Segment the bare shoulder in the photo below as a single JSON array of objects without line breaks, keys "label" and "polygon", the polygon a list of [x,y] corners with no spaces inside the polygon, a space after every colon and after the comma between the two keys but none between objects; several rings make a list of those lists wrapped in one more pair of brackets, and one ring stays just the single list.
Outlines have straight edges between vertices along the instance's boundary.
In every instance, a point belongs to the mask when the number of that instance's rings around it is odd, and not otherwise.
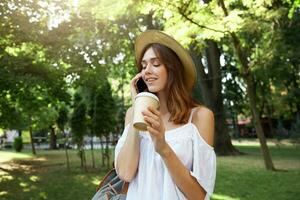
[{"label": "bare shoulder", "polygon": [[193,114],[192,121],[198,129],[199,132],[202,137],[209,145],[213,146],[214,142],[214,115],[212,111],[211,110],[204,106],[199,106],[193,109],[195,109],[195,110]]},{"label": "bare shoulder", "polygon": [[133,110],[132,106],[128,108],[126,112],[125,121],[125,128],[127,125],[128,124],[131,122],[132,118],[132,114]]}]

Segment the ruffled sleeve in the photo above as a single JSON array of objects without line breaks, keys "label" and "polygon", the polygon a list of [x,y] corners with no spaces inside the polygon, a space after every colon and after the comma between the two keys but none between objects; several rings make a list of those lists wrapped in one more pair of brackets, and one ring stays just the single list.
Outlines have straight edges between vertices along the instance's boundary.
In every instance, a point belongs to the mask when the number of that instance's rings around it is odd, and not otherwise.
[{"label": "ruffled sleeve", "polygon": [[215,183],[216,175],[216,155],[213,148],[209,145],[206,142],[200,135],[198,131],[194,131],[193,138],[193,165],[191,173],[191,175],[195,177],[199,183],[207,193],[205,200],[209,198],[213,193]]},{"label": "ruffled sleeve", "polygon": [[117,162],[117,157],[119,153],[125,142],[128,132],[130,124],[127,124],[123,131],[122,135],[119,139],[115,148],[115,151],[114,156],[115,154],[114,160],[114,164],[116,168]]}]

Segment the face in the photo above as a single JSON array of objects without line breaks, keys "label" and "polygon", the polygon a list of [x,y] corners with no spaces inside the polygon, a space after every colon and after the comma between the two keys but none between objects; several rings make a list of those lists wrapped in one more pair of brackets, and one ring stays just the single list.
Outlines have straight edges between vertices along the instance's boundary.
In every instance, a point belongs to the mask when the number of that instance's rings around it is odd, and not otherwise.
[{"label": "face", "polygon": [[150,47],[145,53],[142,59],[141,66],[142,64],[142,72],[141,70],[143,80],[144,80],[147,86],[149,91],[152,92],[157,93],[164,90],[166,86],[168,77],[167,72],[165,65],[161,63],[159,59],[156,55],[152,47]]}]

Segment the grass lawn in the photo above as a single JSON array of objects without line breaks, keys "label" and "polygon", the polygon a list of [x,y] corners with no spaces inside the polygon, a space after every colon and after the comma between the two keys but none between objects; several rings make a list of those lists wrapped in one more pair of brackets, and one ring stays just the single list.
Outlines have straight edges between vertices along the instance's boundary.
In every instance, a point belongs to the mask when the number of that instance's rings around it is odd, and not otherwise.
[{"label": "grass lawn", "polygon": [[32,158],[32,155],[29,153],[23,153],[11,152],[13,151],[9,152],[5,151],[6,152],[0,151],[0,164],[6,162],[11,161],[13,158],[14,160],[21,159]]},{"label": "grass lawn", "polygon": [[[100,169],[100,151],[98,149],[95,153],[96,161],[95,165],[99,167],[95,169],[91,169],[91,152],[87,151],[86,153],[88,168],[86,173],[80,167],[80,160],[75,150],[69,150],[71,166],[70,172],[67,172],[65,158],[65,150],[38,151],[37,152],[38,156],[32,156],[30,152],[26,152],[21,154],[5,151],[0,151],[0,157],[3,162],[0,161],[0,200],[42,200],[46,199],[53,200],[78,200],[91,199],[100,180],[107,171],[107,168]],[[21,156],[28,156],[26,158],[21,159]]]},{"label": "grass lawn", "polygon": [[279,147],[275,145],[270,145],[269,147],[274,165],[278,171],[274,172],[265,170],[264,165],[260,151],[259,146],[255,144],[250,145],[240,144],[240,145],[236,143],[235,146],[241,151],[248,153],[249,154],[241,156],[219,157],[217,159],[218,166],[217,171],[217,177],[214,194],[212,199],[219,200],[223,199],[230,200],[289,200],[299,199],[300,195],[300,149],[290,145],[282,145]]},{"label": "grass lawn", "polygon": [[[75,150],[70,151],[71,167],[71,172],[66,171],[65,156],[64,151],[54,150],[56,151],[38,151],[38,156],[32,156],[30,152],[18,153],[4,151],[0,151],[0,200],[41,200],[45,199],[54,200],[87,200],[91,198],[100,179],[108,169],[98,167],[97,169],[88,168],[88,172],[84,172],[80,167],[80,162]],[[249,154],[240,156],[218,157],[217,177],[214,194],[211,199],[216,200],[272,200],[299,199],[300,193],[300,150],[291,145],[282,145],[279,147],[275,145],[270,145],[270,149],[275,167],[280,171],[273,172],[265,170],[263,161],[260,152],[259,146],[254,143],[243,143],[234,142],[235,146],[240,150]],[[95,154],[97,158],[96,166],[101,166],[99,149]],[[91,165],[91,152],[86,152],[88,165]]]}]

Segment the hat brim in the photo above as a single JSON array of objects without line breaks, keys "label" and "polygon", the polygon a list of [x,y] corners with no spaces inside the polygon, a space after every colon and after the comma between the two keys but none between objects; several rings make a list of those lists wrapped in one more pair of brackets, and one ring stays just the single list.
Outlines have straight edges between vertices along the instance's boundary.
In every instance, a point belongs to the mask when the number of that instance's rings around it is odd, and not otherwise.
[{"label": "hat brim", "polygon": [[184,81],[187,88],[187,89],[192,90],[195,84],[196,80],[196,69],[193,60],[187,50],[186,50],[174,39],[168,35],[160,31],[156,30],[149,30],[142,33],[136,38],[135,45],[135,54],[137,62],[140,61],[142,55],[141,55],[144,50],[144,48],[150,44],[154,43],[158,43],[166,46],[173,50],[176,53],[184,67]]}]

